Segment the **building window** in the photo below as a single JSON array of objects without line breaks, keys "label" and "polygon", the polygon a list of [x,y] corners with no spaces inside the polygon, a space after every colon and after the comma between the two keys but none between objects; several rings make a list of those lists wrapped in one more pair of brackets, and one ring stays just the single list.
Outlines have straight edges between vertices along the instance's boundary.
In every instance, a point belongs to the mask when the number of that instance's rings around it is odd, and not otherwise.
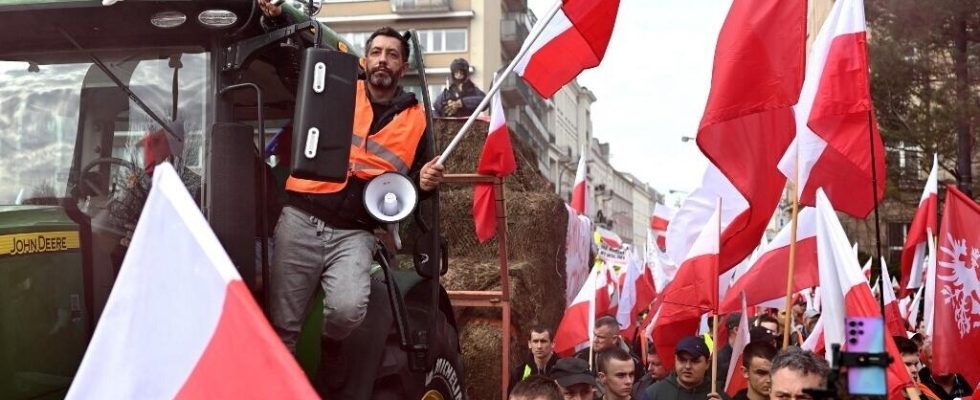
[{"label": "building window", "polygon": [[439,95],[448,87],[444,84],[428,84],[429,94],[430,98],[432,102],[435,102]]},{"label": "building window", "polygon": [[423,47],[424,53],[430,54],[435,53],[462,52],[467,51],[468,33],[466,29],[437,29],[433,30],[421,30],[417,32],[420,45]]}]

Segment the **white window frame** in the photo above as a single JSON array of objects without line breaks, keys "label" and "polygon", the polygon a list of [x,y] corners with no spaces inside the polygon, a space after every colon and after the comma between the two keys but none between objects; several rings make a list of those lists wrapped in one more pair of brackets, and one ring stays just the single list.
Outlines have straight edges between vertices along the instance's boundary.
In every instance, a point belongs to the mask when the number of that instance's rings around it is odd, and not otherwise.
[{"label": "white window frame", "polygon": [[[469,33],[467,28],[443,28],[439,29],[418,30],[418,33],[421,38],[424,33],[425,43],[420,43],[423,49],[423,54],[466,53],[469,49]],[[446,36],[449,31],[461,31],[463,34],[463,48],[461,49],[446,50]],[[434,49],[433,42],[433,37],[437,34],[442,36],[442,49]]]}]

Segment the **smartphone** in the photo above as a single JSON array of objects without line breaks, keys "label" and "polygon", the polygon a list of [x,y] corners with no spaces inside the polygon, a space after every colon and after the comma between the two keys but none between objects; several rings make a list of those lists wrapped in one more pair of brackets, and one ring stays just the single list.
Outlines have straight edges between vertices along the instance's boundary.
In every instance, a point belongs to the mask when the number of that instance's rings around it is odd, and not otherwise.
[{"label": "smartphone", "polygon": [[[845,319],[846,351],[852,353],[885,353],[884,320],[880,317],[855,317]],[[849,366],[847,370],[848,380],[848,390],[851,395],[887,396],[886,371],[885,366],[877,366],[859,367]]]}]

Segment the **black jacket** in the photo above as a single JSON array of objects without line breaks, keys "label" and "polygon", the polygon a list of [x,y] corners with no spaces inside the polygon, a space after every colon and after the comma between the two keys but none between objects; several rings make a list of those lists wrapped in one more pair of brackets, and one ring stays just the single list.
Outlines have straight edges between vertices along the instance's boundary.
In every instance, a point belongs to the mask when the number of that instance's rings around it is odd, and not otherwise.
[{"label": "black jacket", "polygon": [[724,388],[727,381],[727,376],[730,366],[733,350],[732,346],[726,343],[717,353],[718,361],[718,387]]},{"label": "black jacket", "polygon": [[925,367],[919,370],[920,382],[931,390],[943,400],[952,400],[956,398],[963,398],[972,395],[973,390],[961,374],[955,374],[954,379],[954,384],[949,394],[933,379],[930,368]]},{"label": "black jacket", "polygon": [[[672,372],[667,378],[656,383],[647,389],[644,398],[648,400],[705,400],[711,391],[711,384],[710,377],[706,377],[698,387],[693,390],[689,390],[681,387],[678,382],[676,372]],[[724,393],[719,393],[723,400],[729,400],[728,396]]]},{"label": "black jacket", "polygon": [[544,376],[548,376],[555,364],[560,358],[557,354],[553,353],[546,364],[544,370],[539,370],[533,359],[533,356],[512,370],[509,382],[508,392],[510,392],[516,384],[526,378],[525,373],[529,373],[527,376],[541,375]]},{"label": "black jacket", "polygon": [[[455,83],[448,87],[438,96],[434,105],[433,105],[436,117],[469,117],[483,100],[485,96],[484,92],[475,86],[471,80],[467,79],[462,83],[461,87]],[[462,100],[462,107],[457,111],[450,116],[445,112],[445,108],[449,100]]]}]

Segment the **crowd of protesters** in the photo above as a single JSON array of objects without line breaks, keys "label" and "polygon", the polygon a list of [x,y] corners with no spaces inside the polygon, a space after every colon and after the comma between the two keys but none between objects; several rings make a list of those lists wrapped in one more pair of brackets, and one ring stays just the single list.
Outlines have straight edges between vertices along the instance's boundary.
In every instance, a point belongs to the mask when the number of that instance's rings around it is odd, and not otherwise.
[{"label": "crowd of protesters", "polygon": [[[794,306],[792,310],[794,323],[790,329],[790,347],[781,348],[785,328],[777,310],[750,318],[749,341],[742,350],[740,360],[732,358],[741,316],[738,312],[722,318],[726,340],[713,339],[709,333],[682,338],[675,346],[673,354],[658,354],[652,342],[643,347],[626,340],[613,316],[604,316],[597,318],[591,344],[571,357],[561,358],[553,351],[554,329],[538,325],[530,331],[528,346],[530,353],[527,361],[514,369],[510,381],[510,400],[576,400],[593,399],[614,400],[627,399],[650,400],[761,400],[766,399],[797,400],[853,398],[847,394],[846,375],[834,371],[824,357],[800,348],[813,329],[819,314]],[[930,342],[921,332],[908,337],[893,337],[903,359],[893,361],[904,363],[914,380],[921,399],[948,400],[969,398],[974,392],[959,374],[935,376],[930,372],[931,355]],[[739,363],[733,371],[741,377],[740,390],[726,393],[729,365]],[[717,357],[717,380],[712,384],[712,357]],[[664,359],[673,358],[673,371],[665,370]]]}]

